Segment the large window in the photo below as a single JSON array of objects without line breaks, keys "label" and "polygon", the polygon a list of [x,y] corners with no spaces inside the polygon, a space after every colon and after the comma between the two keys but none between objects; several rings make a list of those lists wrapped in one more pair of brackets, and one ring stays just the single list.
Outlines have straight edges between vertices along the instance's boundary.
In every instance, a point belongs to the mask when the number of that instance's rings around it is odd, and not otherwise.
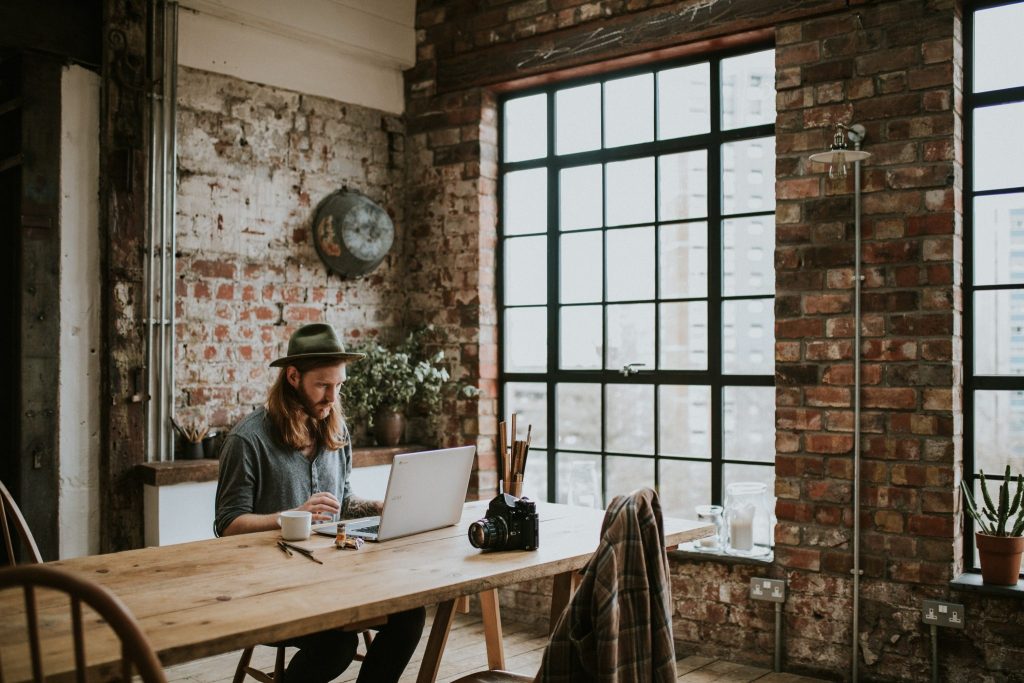
[{"label": "large window", "polygon": [[[965,308],[966,420],[965,476],[977,493],[982,469],[987,477],[1001,477],[1007,463],[1017,472],[1024,471],[1024,65],[1024,50],[1020,38],[1024,31],[1024,2],[976,3],[966,18],[965,121],[966,143],[965,168],[966,289]],[[967,548],[973,547],[972,521],[965,519]]]},{"label": "large window", "polygon": [[528,422],[533,428],[524,493],[539,499],[603,507],[615,495],[646,485],[657,485],[667,514],[692,517],[696,504],[721,503],[726,483],[758,480],[774,491],[774,238],[775,121],[774,50],[765,49],[650,67],[509,95],[500,107],[500,313],[503,414],[519,413],[520,439]]}]

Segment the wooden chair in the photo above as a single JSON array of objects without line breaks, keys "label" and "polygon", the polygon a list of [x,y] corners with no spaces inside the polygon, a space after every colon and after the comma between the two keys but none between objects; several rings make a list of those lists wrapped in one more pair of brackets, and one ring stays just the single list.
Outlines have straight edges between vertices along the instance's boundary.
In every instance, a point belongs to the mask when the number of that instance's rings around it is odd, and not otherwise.
[{"label": "wooden chair", "polygon": [[[97,613],[115,633],[121,642],[122,656],[120,667],[120,681],[131,682],[133,667],[144,683],[167,683],[161,665],[145,635],[132,615],[120,600],[104,587],[69,572],[37,563],[0,570],[0,590],[20,587],[24,594],[29,649],[32,663],[33,681],[44,682],[43,663],[38,625],[39,616],[36,605],[36,588],[44,588],[66,594],[69,598],[77,680],[85,681],[86,666],[82,606],[83,602]],[[4,677],[0,669],[0,681]]]},{"label": "wooden chair", "polygon": [[[668,566],[660,507],[656,492],[651,489],[642,489],[625,496],[617,496],[608,506],[602,527],[602,540],[593,558],[599,558],[603,552],[625,553],[639,550],[648,561],[661,567],[663,571],[658,581],[649,587],[651,596],[660,595],[663,603],[663,615],[668,633],[668,640],[661,639],[671,653],[671,608],[668,583]],[[553,637],[545,648],[545,660],[554,653],[564,661],[566,657],[578,659],[580,653],[571,654],[574,646],[567,634],[571,630],[573,604],[579,601],[582,606],[590,600],[593,587],[593,576],[588,576],[579,592],[575,593],[553,627]],[[538,675],[525,675],[497,669],[473,673],[456,679],[453,683],[529,683],[547,675],[543,664]],[[636,522],[640,518],[640,508],[645,508],[656,521],[657,532],[618,538],[612,528],[617,518]],[[556,583],[555,590],[573,591],[578,577],[574,574],[571,579],[564,581],[561,587]],[[620,577],[625,565],[621,557],[613,565]],[[566,672],[555,669],[554,676],[559,680],[568,680]],[[671,681],[676,679],[674,663],[671,668]],[[663,679],[670,674],[662,669],[659,673]],[[590,582],[589,591],[584,584],[589,578]],[[652,616],[658,613],[652,609]]]},{"label": "wooden chair", "polygon": [[29,552],[25,562],[41,563],[42,559],[34,538],[19,508],[7,488],[0,481],[0,524],[9,565],[13,566],[17,564],[15,551],[19,544],[15,542],[10,525],[13,524],[14,528],[18,535],[18,541]]},{"label": "wooden chair", "polygon": [[[248,676],[263,683],[274,683],[282,681],[286,665],[285,660],[286,647],[282,646],[277,647],[275,664],[273,672],[265,672],[250,665],[251,660],[255,647],[244,648],[233,679],[233,683],[242,683],[247,675]],[[372,642],[373,637],[369,630],[362,630],[361,635],[364,642],[364,647],[368,650]],[[363,661],[365,654],[357,651],[354,661]]]}]

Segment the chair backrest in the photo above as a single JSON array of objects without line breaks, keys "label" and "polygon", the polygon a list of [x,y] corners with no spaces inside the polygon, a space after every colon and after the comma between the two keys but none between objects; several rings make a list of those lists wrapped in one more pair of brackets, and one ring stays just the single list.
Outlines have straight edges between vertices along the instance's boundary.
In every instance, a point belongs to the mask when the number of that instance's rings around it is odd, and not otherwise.
[{"label": "chair backrest", "polygon": [[598,548],[584,569],[580,585],[556,624],[544,655],[538,680],[580,681],[607,680],[676,681],[675,655],[672,631],[672,604],[669,572],[660,502],[654,489],[641,489],[613,499],[605,514]]},{"label": "chair backrest", "polygon": [[8,564],[12,566],[16,565],[16,543],[12,532],[11,525],[17,533],[20,544],[29,552],[25,562],[41,563],[42,559],[34,538],[19,508],[7,488],[0,481],[0,522]]},{"label": "chair backrest", "polygon": [[[70,600],[71,621],[77,680],[85,682],[87,668],[83,627],[82,602],[101,616],[121,642],[121,681],[131,682],[133,666],[144,683],[167,683],[160,664],[149,642],[136,621],[122,602],[105,588],[93,582],[63,570],[40,564],[0,569],[0,590],[20,587],[24,593],[25,615],[30,656],[34,681],[41,682],[45,680],[39,629],[39,616],[36,605],[35,592],[37,588],[44,588],[67,594]],[[0,680],[4,679],[0,669]]]}]

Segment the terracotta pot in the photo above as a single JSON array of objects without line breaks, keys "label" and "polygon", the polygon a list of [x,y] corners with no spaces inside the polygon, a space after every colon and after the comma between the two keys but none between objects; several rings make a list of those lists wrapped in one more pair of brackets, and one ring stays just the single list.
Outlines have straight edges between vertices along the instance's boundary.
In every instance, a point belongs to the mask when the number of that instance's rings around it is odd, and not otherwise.
[{"label": "terracotta pot", "polygon": [[992,536],[976,532],[976,543],[979,553],[983,583],[994,585],[1012,586],[1017,584],[1020,575],[1022,553],[1024,553],[1024,537],[1012,537]]},{"label": "terracotta pot", "polygon": [[395,411],[382,409],[375,414],[374,421],[374,432],[378,445],[390,447],[397,446],[400,442],[404,433],[406,420],[404,414]]}]

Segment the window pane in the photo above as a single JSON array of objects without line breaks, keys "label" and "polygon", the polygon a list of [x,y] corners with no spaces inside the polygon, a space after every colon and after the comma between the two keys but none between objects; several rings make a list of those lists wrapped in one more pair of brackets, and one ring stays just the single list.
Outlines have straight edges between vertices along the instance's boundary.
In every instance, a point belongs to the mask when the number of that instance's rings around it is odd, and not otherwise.
[{"label": "window pane", "polygon": [[508,235],[545,232],[547,228],[547,171],[543,168],[508,173],[505,175],[503,200],[504,204],[503,234]]},{"label": "window pane", "polygon": [[506,372],[543,372],[547,370],[547,324],[546,309],[542,307],[530,307],[528,308],[510,308],[505,310],[504,347],[504,363]]},{"label": "window pane", "polygon": [[556,387],[556,418],[557,444],[559,448],[578,450],[597,451],[601,449],[601,384],[560,383]]},{"label": "window pane", "polygon": [[974,294],[974,351],[975,375],[1024,375],[1024,289],[1018,290],[979,291]]},{"label": "window pane", "polygon": [[615,496],[628,494],[637,489],[648,487],[653,488],[655,479],[655,462],[653,458],[630,457],[620,456],[609,456],[606,460],[606,481],[605,508],[609,505]]},{"label": "window pane", "polygon": [[981,108],[974,110],[973,170],[975,190],[982,190],[1024,186],[1024,128],[1021,124],[1024,119],[1024,101]]},{"label": "window pane", "polygon": [[653,73],[606,81],[605,86],[605,147],[614,147],[653,140],[653,128],[654,122]]},{"label": "window pane", "polygon": [[975,391],[975,397],[974,420],[974,466],[976,471],[984,470],[987,475],[1003,475],[1007,464],[1011,466],[1011,472],[1020,473],[1024,468],[1024,391]]},{"label": "window pane", "polygon": [[775,453],[775,387],[749,387],[727,386],[723,388],[723,455],[724,459],[774,463]]},{"label": "window pane", "polygon": [[774,210],[775,206],[774,185],[775,181],[775,161],[774,138],[761,138],[722,145],[722,171],[723,213],[730,214]]},{"label": "window pane", "polygon": [[758,482],[765,483],[767,487],[766,499],[767,497],[766,510],[764,514],[768,519],[764,519],[760,511],[754,521],[754,536],[753,540],[756,545],[768,546],[773,545],[774,514],[776,499],[774,495],[774,467],[768,466],[725,464],[723,468],[723,478],[725,487],[734,482]]},{"label": "window pane", "polygon": [[608,305],[608,355],[606,368],[617,370],[628,364],[641,362],[647,370],[654,368],[654,304],[649,304]]},{"label": "window pane", "polygon": [[561,90],[556,95],[556,154],[566,154],[596,149],[601,146],[601,85],[595,84]]},{"label": "window pane", "polygon": [[723,130],[773,123],[775,122],[775,88],[774,49],[726,59],[721,61],[721,90],[722,124]]},{"label": "window pane", "polygon": [[616,225],[654,222],[654,161],[652,157],[627,161],[610,163],[606,165],[607,184],[606,189],[607,205],[606,214],[607,226]]},{"label": "window pane", "polygon": [[658,88],[658,139],[666,139],[701,134],[710,132],[710,63],[703,63],[659,72],[657,76]]},{"label": "window pane", "polygon": [[598,302],[602,300],[602,266],[603,261],[602,244],[602,233],[597,231],[583,233],[567,234],[561,235],[560,260],[560,301],[564,303]]},{"label": "window pane", "polygon": [[530,498],[535,501],[548,501],[548,494],[547,463],[548,453],[544,450],[535,449],[532,443],[529,451],[523,481],[523,496]]},{"label": "window pane", "polygon": [[602,212],[602,169],[600,164],[566,169],[561,171],[559,197],[560,229],[564,231],[588,228],[600,227],[603,223]]},{"label": "window pane", "polygon": [[659,447],[661,455],[703,458],[710,458],[711,402],[711,391],[709,386],[689,385],[664,385],[659,388]]},{"label": "window pane", "polygon": [[[610,384],[606,386],[605,417],[605,450],[613,452],[647,454],[654,455],[654,387],[650,385],[628,385]],[[649,483],[653,481],[653,472]]]},{"label": "window pane", "polygon": [[556,499],[558,503],[595,508],[602,508],[601,477],[601,464],[599,456],[574,453],[560,453],[556,453],[557,461],[558,489]]},{"label": "window pane", "polygon": [[547,135],[546,94],[539,94],[507,101],[504,108],[504,128],[505,132],[504,151],[506,161],[518,161],[546,156]]},{"label": "window pane", "polygon": [[504,275],[505,301],[507,305],[544,304],[547,300],[547,236],[535,236],[509,239],[505,241]]},{"label": "window pane", "polygon": [[669,155],[659,157],[659,219],[663,221],[707,217],[707,150],[698,151]]},{"label": "window pane", "polygon": [[678,370],[706,370],[708,366],[708,306],[705,301],[660,304],[659,368]]},{"label": "window pane", "polygon": [[509,415],[518,413],[518,424],[529,426],[532,425],[530,458],[533,458],[533,448],[544,448],[548,445],[547,436],[547,389],[546,384],[538,382],[510,382],[505,384],[505,412]]},{"label": "window pane", "polygon": [[695,506],[711,504],[711,480],[710,463],[664,460],[659,463],[660,474],[659,496],[665,516],[689,519],[696,519]]},{"label": "window pane", "polygon": [[652,227],[610,230],[607,233],[607,300],[614,301],[653,299],[655,295],[655,262],[654,231]]},{"label": "window pane", "polygon": [[[982,92],[1024,85],[1024,69],[1019,68],[1024,60],[1024,50],[1020,39],[1024,32],[1024,4],[1017,4],[982,10],[975,12],[974,42],[975,46],[973,57],[974,92]],[[1007,68],[1013,64],[1018,68]]]},{"label": "window pane", "polygon": [[775,281],[774,260],[775,239],[774,216],[768,215],[737,219],[723,220],[723,292],[725,296],[773,294]]},{"label": "window pane", "polygon": [[602,306],[573,306],[562,308],[560,314],[561,336],[560,367],[567,369],[598,369],[602,367],[603,349],[602,320]]},{"label": "window pane", "polygon": [[708,264],[707,260],[708,250],[707,224],[703,222],[672,225],[659,226],[659,297],[666,298],[699,297],[707,295]]},{"label": "window pane", "polygon": [[973,224],[974,282],[979,285],[1024,283],[1024,194],[1013,194],[978,197],[974,200]]},{"label": "window pane", "polygon": [[769,299],[728,301],[723,303],[723,374],[772,374],[774,370],[774,320],[773,301]]}]

